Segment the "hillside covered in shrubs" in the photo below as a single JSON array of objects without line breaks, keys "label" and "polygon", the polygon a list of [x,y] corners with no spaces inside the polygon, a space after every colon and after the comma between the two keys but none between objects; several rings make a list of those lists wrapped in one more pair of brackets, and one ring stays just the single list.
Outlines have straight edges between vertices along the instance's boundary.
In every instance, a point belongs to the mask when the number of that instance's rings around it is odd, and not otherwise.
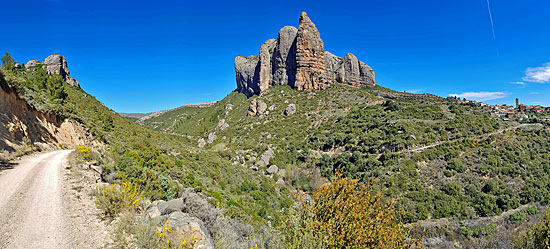
[{"label": "hillside covered in shrubs", "polygon": [[[544,223],[528,228],[543,216],[550,201],[550,165],[548,137],[550,132],[548,125],[515,121],[505,122],[484,111],[479,104],[460,102],[456,99],[396,92],[382,87],[356,88],[335,82],[322,91],[297,91],[289,86],[272,86],[260,95],[249,97],[235,91],[215,104],[205,107],[188,106],[169,111],[144,121],[143,126],[120,116],[80,88],[69,84],[59,75],[46,73],[40,63],[32,67],[18,66],[6,53],[0,73],[3,91],[14,93],[28,104],[32,110],[53,115],[60,120],[70,120],[84,127],[87,135],[77,154],[82,163],[93,161],[101,167],[101,180],[109,184],[96,193],[98,205],[104,212],[105,218],[121,221],[114,235],[121,247],[128,246],[125,237],[135,238],[130,244],[145,247],[192,247],[198,242],[180,236],[170,228],[184,214],[201,221],[215,248],[355,248],[378,247],[391,244],[395,247],[443,247],[456,243],[468,247],[532,244],[529,238],[535,237],[544,242]],[[26,153],[43,149],[30,140],[22,140]],[[176,209],[165,209],[169,203],[179,203]]]},{"label": "hillside covered in shrubs", "polygon": [[[338,173],[348,178],[359,179],[362,185],[377,179],[376,187],[384,189],[385,198],[399,198],[396,207],[409,213],[398,217],[400,221],[426,230],[426,245],[436,247],[455,242],[467,245],[482,245],[494,240],[504,240],[510,245],[519,228],[540,216],[541,212],[519,215],[525,207],[546,207],[549,194],[550,174],[545,168],[550,162],[547,139],[550,133],[546,124],[514,121],[505,122],[485,111],[478,103],[458,101],[454,98],[442,98],[437,96],[396,92],[379,86],[362,90],[341,84],[334,84],[324,91],[298,91],[286,86],[276,86],[264,91],[261,95],[248,98],[235,92],[210,107],[202,108],[183,107],[144,121],[146,126],[163,133],[177,136],[190,147],[201,146],[203,151],[216,151],[235,165],[259,172],[294,191],[313,192]],[[474,231],[482,226],[495,226],[493,231],[473,234],[462,230]],[[274,164],[279,173],[269,172]],[[449,220],[453,225],[441,228]],[[503,239],[495,234],[509,234]],[[296,110],[292,113],[288,112],[289,107]],[[269,162],[264,161],[268,154]]]}]

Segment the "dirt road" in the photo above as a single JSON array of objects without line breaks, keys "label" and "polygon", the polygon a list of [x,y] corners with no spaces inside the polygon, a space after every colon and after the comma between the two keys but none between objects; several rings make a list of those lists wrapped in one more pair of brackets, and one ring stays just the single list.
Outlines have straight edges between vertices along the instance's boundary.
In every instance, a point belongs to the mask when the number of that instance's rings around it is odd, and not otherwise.
[{"label": "dirt road", "polygon": [[[516,130],[514,129],[530,126],[538,126],[538,124],[522,124],[515,126],[504,129],[497,130],[497,131],[481,135],[476,137],[472,137],[471,139],[476,139],[480,141],[488,138],[491,136],[503,133],[512,130]],[[413,153],[421,152],[426,149],[438,146],[445,143],[452,143],[456,142],[460,140],[467,139],[465,138],[458,138],[460,139],[456,139],[448,141],[442,141],[429,145],[417,148],[407,150],[410,152],[415,152]]]},{"label": "dirt road", "polygon": [[[66,160],[71,151],[64,150],[45,153],[25,158],[17,165],[0,173],[0,248],[78,248],[75,244],[75,233],[79,233],[74,224],[74,203],[69,195],[71,184],[65,176],[66,170]],[[87,245],[88,249],[94,245]]]}]

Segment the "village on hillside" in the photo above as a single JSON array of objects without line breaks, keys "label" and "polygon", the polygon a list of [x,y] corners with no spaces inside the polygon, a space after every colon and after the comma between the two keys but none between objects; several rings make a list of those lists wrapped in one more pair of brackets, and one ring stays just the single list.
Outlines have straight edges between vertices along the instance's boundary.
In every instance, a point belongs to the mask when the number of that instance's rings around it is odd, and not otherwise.
[{"label": "village on hillside", "polygon": [[[550,122],[550,107],[546,107],[538,105],[528,105],[520,104],[518,98],[516,98],[516,105],[514,106],[504,104],[502,105],[492,105],[481,102],[479,102],[468,100],[458,100],[458,103],[463,104],[471,103],[478,104],[493,115],[495,115],[503,119],[503,121],[509,121],[513,119],[521,121],[525,121],[530,120],[541,122]],[[546,115],[540,115],[542,114],[548,114]]]}]

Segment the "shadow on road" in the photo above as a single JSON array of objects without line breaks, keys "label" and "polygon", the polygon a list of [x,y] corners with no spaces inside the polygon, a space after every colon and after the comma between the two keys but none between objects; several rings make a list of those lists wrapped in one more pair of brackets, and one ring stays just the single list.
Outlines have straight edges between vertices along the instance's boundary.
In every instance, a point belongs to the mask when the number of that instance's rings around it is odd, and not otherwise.
[{"label": "shadow on road", "polygon": [[13,169],[16,164],[16,163],[7,162],[0,160],[0,172],[11,169]]}]

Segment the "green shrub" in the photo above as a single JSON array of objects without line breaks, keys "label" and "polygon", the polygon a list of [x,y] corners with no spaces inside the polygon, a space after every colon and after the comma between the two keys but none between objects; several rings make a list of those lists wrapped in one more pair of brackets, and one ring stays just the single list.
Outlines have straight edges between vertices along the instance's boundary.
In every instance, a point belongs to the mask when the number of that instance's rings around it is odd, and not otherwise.
[{"label": "green shrub", "polygon": [[543,216],[541,221],[533,225],[517,239],[516,244],[516,248],[529,249],[550,249],[550,212],[547,211],[545,215]]},{"label": "green shrub", "polygon": [[519,224],[523,222],[525,220],[526,216],[526,212],[523,210],[522,210],[514,213],[509,216],[509,220],[514,224]]}]

